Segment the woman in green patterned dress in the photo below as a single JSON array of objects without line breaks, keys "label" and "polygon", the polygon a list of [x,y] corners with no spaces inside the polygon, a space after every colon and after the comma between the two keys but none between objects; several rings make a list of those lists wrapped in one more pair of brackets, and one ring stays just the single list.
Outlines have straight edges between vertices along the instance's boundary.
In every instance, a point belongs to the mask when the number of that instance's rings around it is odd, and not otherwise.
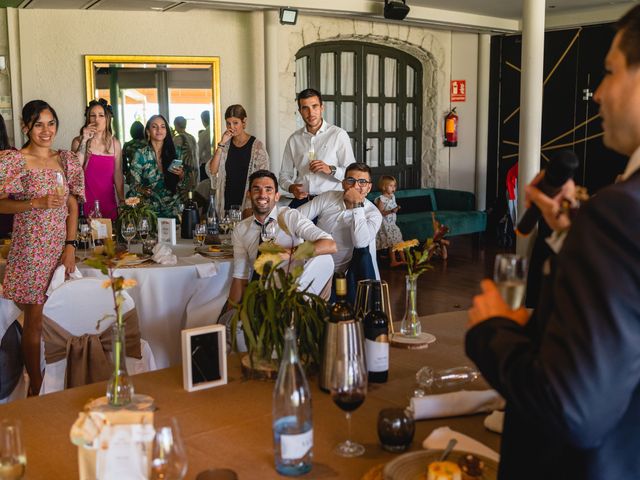
[{"label": "woman in green patterned dress", "polygon": [[184,177],[184,171],[182,167],[171,170],[170,166],[174,159],[179,159],[179,152],[177,152],[168,129],[168,123],[162,115],[154,115],[148,121],[145,128],[146,137],[148,141],[148,145],[136,151],[130,169],[130,173],[133,183],[128,196],[140,195],[147,200],[158,217],[169,218],[176,217],[179,213],[180,197],[179,193],[180,189],[179,185]]}]

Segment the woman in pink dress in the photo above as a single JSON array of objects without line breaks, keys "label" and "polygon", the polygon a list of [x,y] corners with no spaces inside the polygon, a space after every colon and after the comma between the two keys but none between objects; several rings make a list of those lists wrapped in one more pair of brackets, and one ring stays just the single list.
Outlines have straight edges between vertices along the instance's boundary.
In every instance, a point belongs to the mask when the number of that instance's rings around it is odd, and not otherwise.
[{"label": "woman in pink dress", "polygon": [[85,215],[93,211],[95,200],[99,200],[101,214],[105,217],[115,221],[117,217],[117,198],[121,204],[124,200],[124,180],[122,170],[122,162],[121,145],[118,139],[113,136],[111,125],[112,117],[111,106],[103,99],[91,101],[85,111],[85,124],[81,131],[81,135],[73,140],[71,148],[77,155],[84,169],[85,177],[86,203]]},{"label": "woman in pink dress", "polygon": [[84,182],[82,169],[75,154],[68,151],[56,151],[51,148],[58,128],[58,119],[54,110],[43,100],[35,100],[26,104],[22,111],[22,131],[29,139],[20,151],[4,151],[0,156],[0,213],[14,213],[13,233],[3,286],[3,296],[19,304],[24,312],[22,347],[25,364],[30,378],[29,395],[38,395],[42,381],[42,373],[40,369],[40,353],[43,305],[46,299],[45,292],[55,269],[60,264],[64,265],[68,273],[75,271],[75,254],[78,211],[78,201],[84,200]]}]

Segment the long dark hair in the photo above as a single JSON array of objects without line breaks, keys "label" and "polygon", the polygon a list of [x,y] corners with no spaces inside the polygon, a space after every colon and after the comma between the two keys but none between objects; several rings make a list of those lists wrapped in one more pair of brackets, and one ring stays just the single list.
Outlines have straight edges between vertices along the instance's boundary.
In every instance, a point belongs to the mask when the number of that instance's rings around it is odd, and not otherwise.
[{"label": "long dark hair", "polygon": [[[82,135],[82,129],[91,123],[89,118],[91,111],[94,107],[102,107],[105,116],[106,126],[104,134],[104,141],[107,152],[110,152],[113,146],[113,138],[112,123],[113,113],[111,105],[105,99],[101,98],[97,100],[91,100],[85,110],[85,122],[83,126],[80,130],[80,135]],[[90,151],[91,138],[87,142],[87,158]]]},{"label": "long dark hair", "polygon": [[161,153],[165,187],[173,193],[176,193],[178,183],[180,179],[179,176],[169,171],[168,169],[173,160],[177,157],[168,122],[164,116],[158,114],[150,117],[145,126],[145,133],[150,146],[149,133],[151,123],[158,118],[162,119],[164,121],[167,132],[162,145]]},{"label": "long dark hair", "polygon": [[0,150],[7,150],[12,148],[12,147],[9,143],[9,141],[6,127],[4,119],[0,113]]},{"label": "long dark hair", "polygon": [[42,100],[33,100],[24,105],[22,112],[22,123],[29,129],[25,133],[27,140],[22,147],[24,148],[30,144],[29,134],[33,128],[34,124],[39,120],[41,112],[45,110],[49,110],[54,118],[56,125],[56,132],[59,127],[59,120],[56,112],[48,103]]}]

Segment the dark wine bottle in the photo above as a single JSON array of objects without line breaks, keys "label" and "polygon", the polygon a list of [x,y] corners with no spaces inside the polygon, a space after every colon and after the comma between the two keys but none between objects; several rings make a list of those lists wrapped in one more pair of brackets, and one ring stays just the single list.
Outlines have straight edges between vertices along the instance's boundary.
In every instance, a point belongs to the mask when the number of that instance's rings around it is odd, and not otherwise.
[{"label": "dark wine bottle", "polygon": [[346,299],[347,289],[347,285],[345,275],[342,273],[334,273],[335,282],[336,300],[329,308],[329,320],[333,323],[352,320],[355,319],[353,307]]},{"label": "dark wine bottle", "polygon": [[188,200],[185,202],[182,214],[181,233],[181,238],[186,239],[193,239],[193,234],[196,224],[198,224],[200,220],[198,207],[193,198],[193,194],[190,190],[188,193]]},{"label": "dark wine bottle", "polygon": [[378,383],[384,383],[388,381],[389,358],[389,341],[388,336],[389,324],[387,315],[382,311],[381,290],[380,282],[372,284],[372,291],[373,305],[372,310],[367,313],[364,318],[365,349],[369,382]]}]

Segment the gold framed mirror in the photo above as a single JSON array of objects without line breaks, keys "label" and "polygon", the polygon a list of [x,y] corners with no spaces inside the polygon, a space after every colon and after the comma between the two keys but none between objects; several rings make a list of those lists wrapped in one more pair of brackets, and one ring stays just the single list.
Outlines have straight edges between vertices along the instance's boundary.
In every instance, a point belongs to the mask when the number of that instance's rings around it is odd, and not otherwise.
[{"label": "gold framed mirror", "polygon": [[[208,136],[210,145],[216,145],[221,138],[220,84],[219,57],[158,56],[118,55],[85,55],[86,96],[87,102],[101,97],[107,99],[113,108],[113,131],[123,143],[131,139],[129,128],[134,121],[139,121],[145,124],[149,117],[158,113],[162,114],[172,126],[176,116],[183,116],[187,121],[186,130],[197,139]],[[209,127],[207,132],[205,111],[209,113]]]}]

